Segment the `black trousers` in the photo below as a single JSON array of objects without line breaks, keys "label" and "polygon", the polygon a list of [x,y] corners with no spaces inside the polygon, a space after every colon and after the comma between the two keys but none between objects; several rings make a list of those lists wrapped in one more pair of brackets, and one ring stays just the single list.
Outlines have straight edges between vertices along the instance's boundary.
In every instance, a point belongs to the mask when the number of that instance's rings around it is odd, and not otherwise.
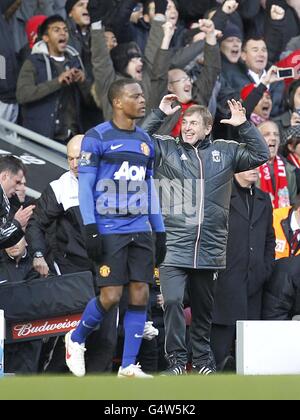
[{"label": "black trousers", "polygon": [[213,324],[211,334],[211,345],[212,349],[217,365],[217,370],[221,366],[227,356],[234,354],[235,349],[234,347],[236,335],[236,329],[235,325],[223,325]]},{"label": "black trousers", "polygon": [[37,374],[39,369],[39,362],[43,344],[41,340],[34,340],[30,341],[10,344],[5,344],[4,353],[4,369],[5,373],[24,374]]},{"label": "black trousers", "polygon": [[164,299],[165,348],[167,358],[171,359],[175,357],[177,362],[185,365],[187,362],[187,348],[185,339],[186,335],[186,326],[184,314],[184,300],[185,290],[187,287],[189,296],[192,315],[192,323],[190,329],[190,335],[192,351],[192,360],[194,365],[201,366],[213,363],[213,357],[210,345],[210,339],[215,288],[216,284],[216,272],[211,270],[198,270],[175,267],[162,266],[160,270],[160,276],[161,288]]}]

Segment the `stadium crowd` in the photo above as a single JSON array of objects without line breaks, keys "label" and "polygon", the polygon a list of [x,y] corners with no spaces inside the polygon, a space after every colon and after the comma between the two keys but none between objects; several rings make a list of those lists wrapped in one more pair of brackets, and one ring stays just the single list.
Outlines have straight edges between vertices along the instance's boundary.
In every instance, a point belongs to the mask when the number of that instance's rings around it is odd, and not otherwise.
[{"label": "stadium crowd", "polygon": [[[5,345],[5,371],[19,374],[72,371],[77,377],[89,372],[118,371],[119,376],[145,377],[158,371],[166,375],[182,375],[191,370],[204,375],[226,370],[235,370],[236,320],[285,320],[299,314],[300,198],[300,1],[294,0],[2,0],[0,6],[0,117],[67,146],[68,173],[50,183],[36,202],[25,195],[26,167],[12,156],[0,158],[1,212],[0,241],[1,249],[0,290],[9,285],[76,273],[92,272],[95,297],[88,303],[78,328],[66,335]],[[98,196],[95,192],[95,184],[108,177],[113,166],[116,177],[146,182],[151,191],[153,178],[162,181],[180,180],[187,201],[198,204],[196,223],[185,210],[171,215],[164,212],[164,194],[171,193],[162,189],[161,212],[139,216],[131,214],[121,217],[94,216]],[[199,181],[200,201],[188,184],[189,180]],[[131,146],[122,154],[123,142]],[[152,262],[152,244],[155,250]]]}]

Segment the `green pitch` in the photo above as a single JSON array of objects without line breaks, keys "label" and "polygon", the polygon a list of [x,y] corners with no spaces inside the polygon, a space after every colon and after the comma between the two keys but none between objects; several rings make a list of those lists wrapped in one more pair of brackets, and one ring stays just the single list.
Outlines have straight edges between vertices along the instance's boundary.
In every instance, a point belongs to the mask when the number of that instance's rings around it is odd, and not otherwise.
[{"label": "green pitch", "polygon": [[147,380],[119,379],[113,376],[95,376],[78,379],[70,376],[54,377],[49,376],[33,377],[9,377],[0,379],[0,400],[13,399],[73,399],[77,400],[90,399],[111,400],[115,399],[128,400],[160,400],[169,399],[173,400],[228,399],[300,399],[300,376],[247,377],[226,375],[219,375],[207,377],[190,375],[185,377],[157,377]]}]

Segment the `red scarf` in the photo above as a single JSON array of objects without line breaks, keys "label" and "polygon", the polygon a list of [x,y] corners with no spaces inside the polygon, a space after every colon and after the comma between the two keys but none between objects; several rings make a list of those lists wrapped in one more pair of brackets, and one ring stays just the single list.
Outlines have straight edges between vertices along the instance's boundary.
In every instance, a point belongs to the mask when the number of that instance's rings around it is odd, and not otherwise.
[{"label": "red scarf", "polygon": [[274,167],[274,174],[276,190],[274,191],[269,164],[266,163],[260,167],[260,187],[262,191],[269,193],[272,202],[273,208],[278,208],[289,207],[290,205],[288,186],[286,171],[284,163],[280,157],[276,156],[273,167]]},{"label": "red scarf", "polygon": [[190,102],[186,104],[181,104],[182,108],[181,110],[181,114],[176,125],[175,126],[172,131],[172,136],[176,138],[177,137],[180,135],[181,129],[181,125],[183,117],[184,112],[190,107],[195,104],[192,102]]},{"label": "red scarf", "polygon": [[300,161],[299,157],[295,154],[293,153],[289,153],[287,157],[287,159],[291,164],[300,169]]}]

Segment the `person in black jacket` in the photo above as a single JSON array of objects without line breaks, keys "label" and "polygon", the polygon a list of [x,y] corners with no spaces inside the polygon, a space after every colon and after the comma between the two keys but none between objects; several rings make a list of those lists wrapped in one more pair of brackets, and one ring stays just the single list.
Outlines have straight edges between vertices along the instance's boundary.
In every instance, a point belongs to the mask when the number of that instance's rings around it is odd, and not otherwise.
[{"label": "person in black jacket", "polygon": [[262,319],[275,321],[276,320],[292,320],[295,316],[299,321],[300,309],[300,255],[299,255],[289,257],[276,260],[274,270],[271,277],[267,283],[264,291],[262,311]]},{"label": "person in black jacket", "polygon": [[[70,169],[58,179],[49,184],[36,204],[36,208],[29,222],[26,232],[26,237],[33,260],[33,268],[43,277],[47,277],[52,272],[59,274],[66,274],[87,271],[95,272],[95,267],[92,261],[88,259],[85,243],[84,227],[79,207],[78,190],[78,166],[81,144],[84,135],[79,135],[71,139],[67,146],[67,156]],[[102,372],[111,370],[112,357],[116,343],[116,323],[117,309],[114,309],[107,317],[100,330],[96,331],[90,338],[89,349],[87,353],[87,366],[88,372]],[[50,352],[51,360],[47,362],[47,371],[60,372],[66,369],[64,361],[64,341],[60,338],[54,342],[56,351]]]},{"label": "person in black jacket", "polygon": [[[245,111],[240,103],[233,100],[228,102],[231,112],[231,118],[222,122],[239,128],[240,142],[219,140],[212,142],[210,136],[212,128],[212,117],[207,108],[202,106],[191,106],[183,115],[180,137],[175,139],[169,136],[154,136],[156,148],[155,177],[162,181],[159,185],[162,189],[162,209],[167,235],[167,254],[160,271],[161,288],[164,299],[164,316],[166,339],[166,353],[171,365],[166,374],[176,375],[185,373],[185,367],[187,360],[187,351],[185,341],[186,326],[183,311],[183,301],[185,288],[188,284],[191,299],[192,323],[190,331],[193,355],[194,372],[207,375],[215,370],[210,344],[210,335],[215,285],[218,271],[226,268],[226,246],[228,234],[228,218],[233,174],[259,166],[269,159],[268,147],[257,129],[246,120]],[[143,124],[144,129],[151,133],[155,132],[164,118],[164,98],[160,106],[160,112],[154,111]]]},{"label": "person in black jacket", "polygon": [[[32,259],[29,254],[27,249],[27,245],[24,236],[17,244],[1,252],[0,271],[2,280],[0,286],[0,294],[1,292],[1,285],[8,283],[15,283],[25,281],[29,281],[39,277],[32,267]],[[33,340],[20,343],[5,344],[5,373],[26,374],[37,374],[39,367],[39,363],[42,347],[42,340]]]},{"label": "person in black jacket", "polygon": [[236,320],[261,320],[261,314],[263,287],[271,275],[275,256],[275,237],[273,227],[272,205],[268,195],[254,186],[259,176],[259,171],[255,169],[235,175],[230,205],[229,218],[229,232],[226,256],[226,269],[220,273],[217,283],[213,315],[213,321],[211,337],[211,343],[217,366],[221,369],[233,346],[236,334]]},{"label": "person in black jacket", "polygon": [[20,160],[12,156],[7,156],[0,158],[0,249],[8,248],[19,242],[24,235],[24,231],[31,216],[34,208],[33,204],[25,208],[25,209],[21,206],[14,216],[12,220],[9,218],[10,206],[9,199],[16,193],[16,189],[22,182],[23,177],[26,173],[26,168]]}]

